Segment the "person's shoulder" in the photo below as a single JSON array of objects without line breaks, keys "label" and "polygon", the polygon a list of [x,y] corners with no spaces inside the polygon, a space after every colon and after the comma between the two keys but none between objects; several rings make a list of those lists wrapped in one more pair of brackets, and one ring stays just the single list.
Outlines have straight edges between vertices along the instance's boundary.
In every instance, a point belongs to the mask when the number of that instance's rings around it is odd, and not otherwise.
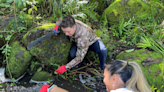
[{"label": "person's shoulder", "polygon": [[88,25],[79,20],[75,19],[75,22],[78,23],[86,28],[90,28]]}]

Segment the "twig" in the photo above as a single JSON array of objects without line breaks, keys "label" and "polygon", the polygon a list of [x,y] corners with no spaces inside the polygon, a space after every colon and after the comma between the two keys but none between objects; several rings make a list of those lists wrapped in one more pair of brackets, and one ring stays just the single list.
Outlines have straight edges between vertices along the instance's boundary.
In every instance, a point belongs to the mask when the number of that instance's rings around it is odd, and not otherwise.
[{"label": "twig", "polygon": [[71,71],[72,72],[80,70],[87,67],[92,65],[94,63],[90,62],[91,63],[87,65],[79,68]]},{"label": "twig", "polygon": [[97,70],[92,68],[88,68],[87,70],[94,74],[99,75],[97,76],[103,77],[103,75]]},{"label": "twig", "polygon": [[66,74],[66,76],[71,74],[78,73],[82,73],[88,75],[86,76],[91,76],[87,73],[85,72],[75,71],[77,72],[73,72]]},{"label": "twig", "polygon": [[88,87],[83,83],[83,86],[90,90],[95,90]]}]

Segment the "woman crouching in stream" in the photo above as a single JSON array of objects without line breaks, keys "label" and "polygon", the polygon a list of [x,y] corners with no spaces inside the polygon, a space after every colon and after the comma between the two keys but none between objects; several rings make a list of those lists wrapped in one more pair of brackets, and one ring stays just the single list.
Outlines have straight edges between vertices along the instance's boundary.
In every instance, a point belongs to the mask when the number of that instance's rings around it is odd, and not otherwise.
[{"label": "woman crouching in stream", "polygon": [[148,84],[145,78],[144,77],[144,76],[140,67],[136,62],[128,62],[121,60],[115,60],[111,62],[110,63],[105,65],[104,76],[104,80],[103,80],[106,86],[107,92],[151,92]]}]

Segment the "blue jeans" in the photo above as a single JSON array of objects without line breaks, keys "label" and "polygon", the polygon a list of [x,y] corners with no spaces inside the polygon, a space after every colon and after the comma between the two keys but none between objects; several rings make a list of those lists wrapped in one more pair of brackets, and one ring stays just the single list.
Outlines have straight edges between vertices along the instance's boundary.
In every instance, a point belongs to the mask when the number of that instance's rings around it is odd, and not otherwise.
[{"label": "blue jeans", "polygon": [[[89,50],[93,51],[98,54],[99,59],[100,63],[100,67],[103,71],[105,67],[104,65],[106,61],[107,55],[107,51],[105,46],[101,40],[97,40],[96,42],[92,44],[89,48]],[[70,53],[70,56],[72,59],[76,57],[77,47],[78,46],[74,43],[69,53]],[[79,63],[78,65],[80,65]]]}]

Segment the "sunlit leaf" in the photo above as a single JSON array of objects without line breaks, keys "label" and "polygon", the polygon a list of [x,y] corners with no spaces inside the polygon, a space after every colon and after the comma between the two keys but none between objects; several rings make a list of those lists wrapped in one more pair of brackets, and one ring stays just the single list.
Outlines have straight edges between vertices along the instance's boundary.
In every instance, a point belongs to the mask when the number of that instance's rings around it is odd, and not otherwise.
[{"label": "sunlit leaf", "polygon": [[4,49],[2,52],[3,53],[5,53]]},{"label": "sunlit leaf", "polygon": [[42,67],[41,67],[36,71],[39,72],[42,70]]},{"label": "sunlit leaf", "polygon": [[10,53],[7,53],[7,55],[10,55]]},{"label": "sunlit leaf", "polygon": [[54,70],[54,74],[57,74],[56,70],[55,72]]},{"label": "sunlit leaf", "polygon": [[32,7],[37,11],[37,7],[35,6]]},{"label": "sunlit leaf", "polygon": [[32,10],[31,7],[28,11],[28,14],[31,14]]},{"label": "sunlit leaf", "polygon": [[13,2],[13,0],[6,0],[7,3],[9,3]]},{"label": "sunlit leaf", "polygon": [[3,36],[4,35],[0,34],[0,38],[3,38]]},{"label": "sunlit leaf", "polygon": [[24,2],[23,1],[23,6],[26,7],[26,3]]},{"label": "sunlit leaf", "polygon": [[128,49],[130,50],[125,50],[125,52],[129,52],[127,53],[134,51],[134,49]]},{"label": "sunlit leaf", "polygon": [[15,81],[17,80],[14,78],[12,78],[13,83]]},{"label": "sunlit leaf", "polygon": [[0,3],[0,7],[7,7],[5,8],[10,7],[10,4],[4,3],[3,3],[1,5]]},{"label": "sunlit leaf", "polygon": [[27,8],[23,8],[23,11],[27,10]]}]

